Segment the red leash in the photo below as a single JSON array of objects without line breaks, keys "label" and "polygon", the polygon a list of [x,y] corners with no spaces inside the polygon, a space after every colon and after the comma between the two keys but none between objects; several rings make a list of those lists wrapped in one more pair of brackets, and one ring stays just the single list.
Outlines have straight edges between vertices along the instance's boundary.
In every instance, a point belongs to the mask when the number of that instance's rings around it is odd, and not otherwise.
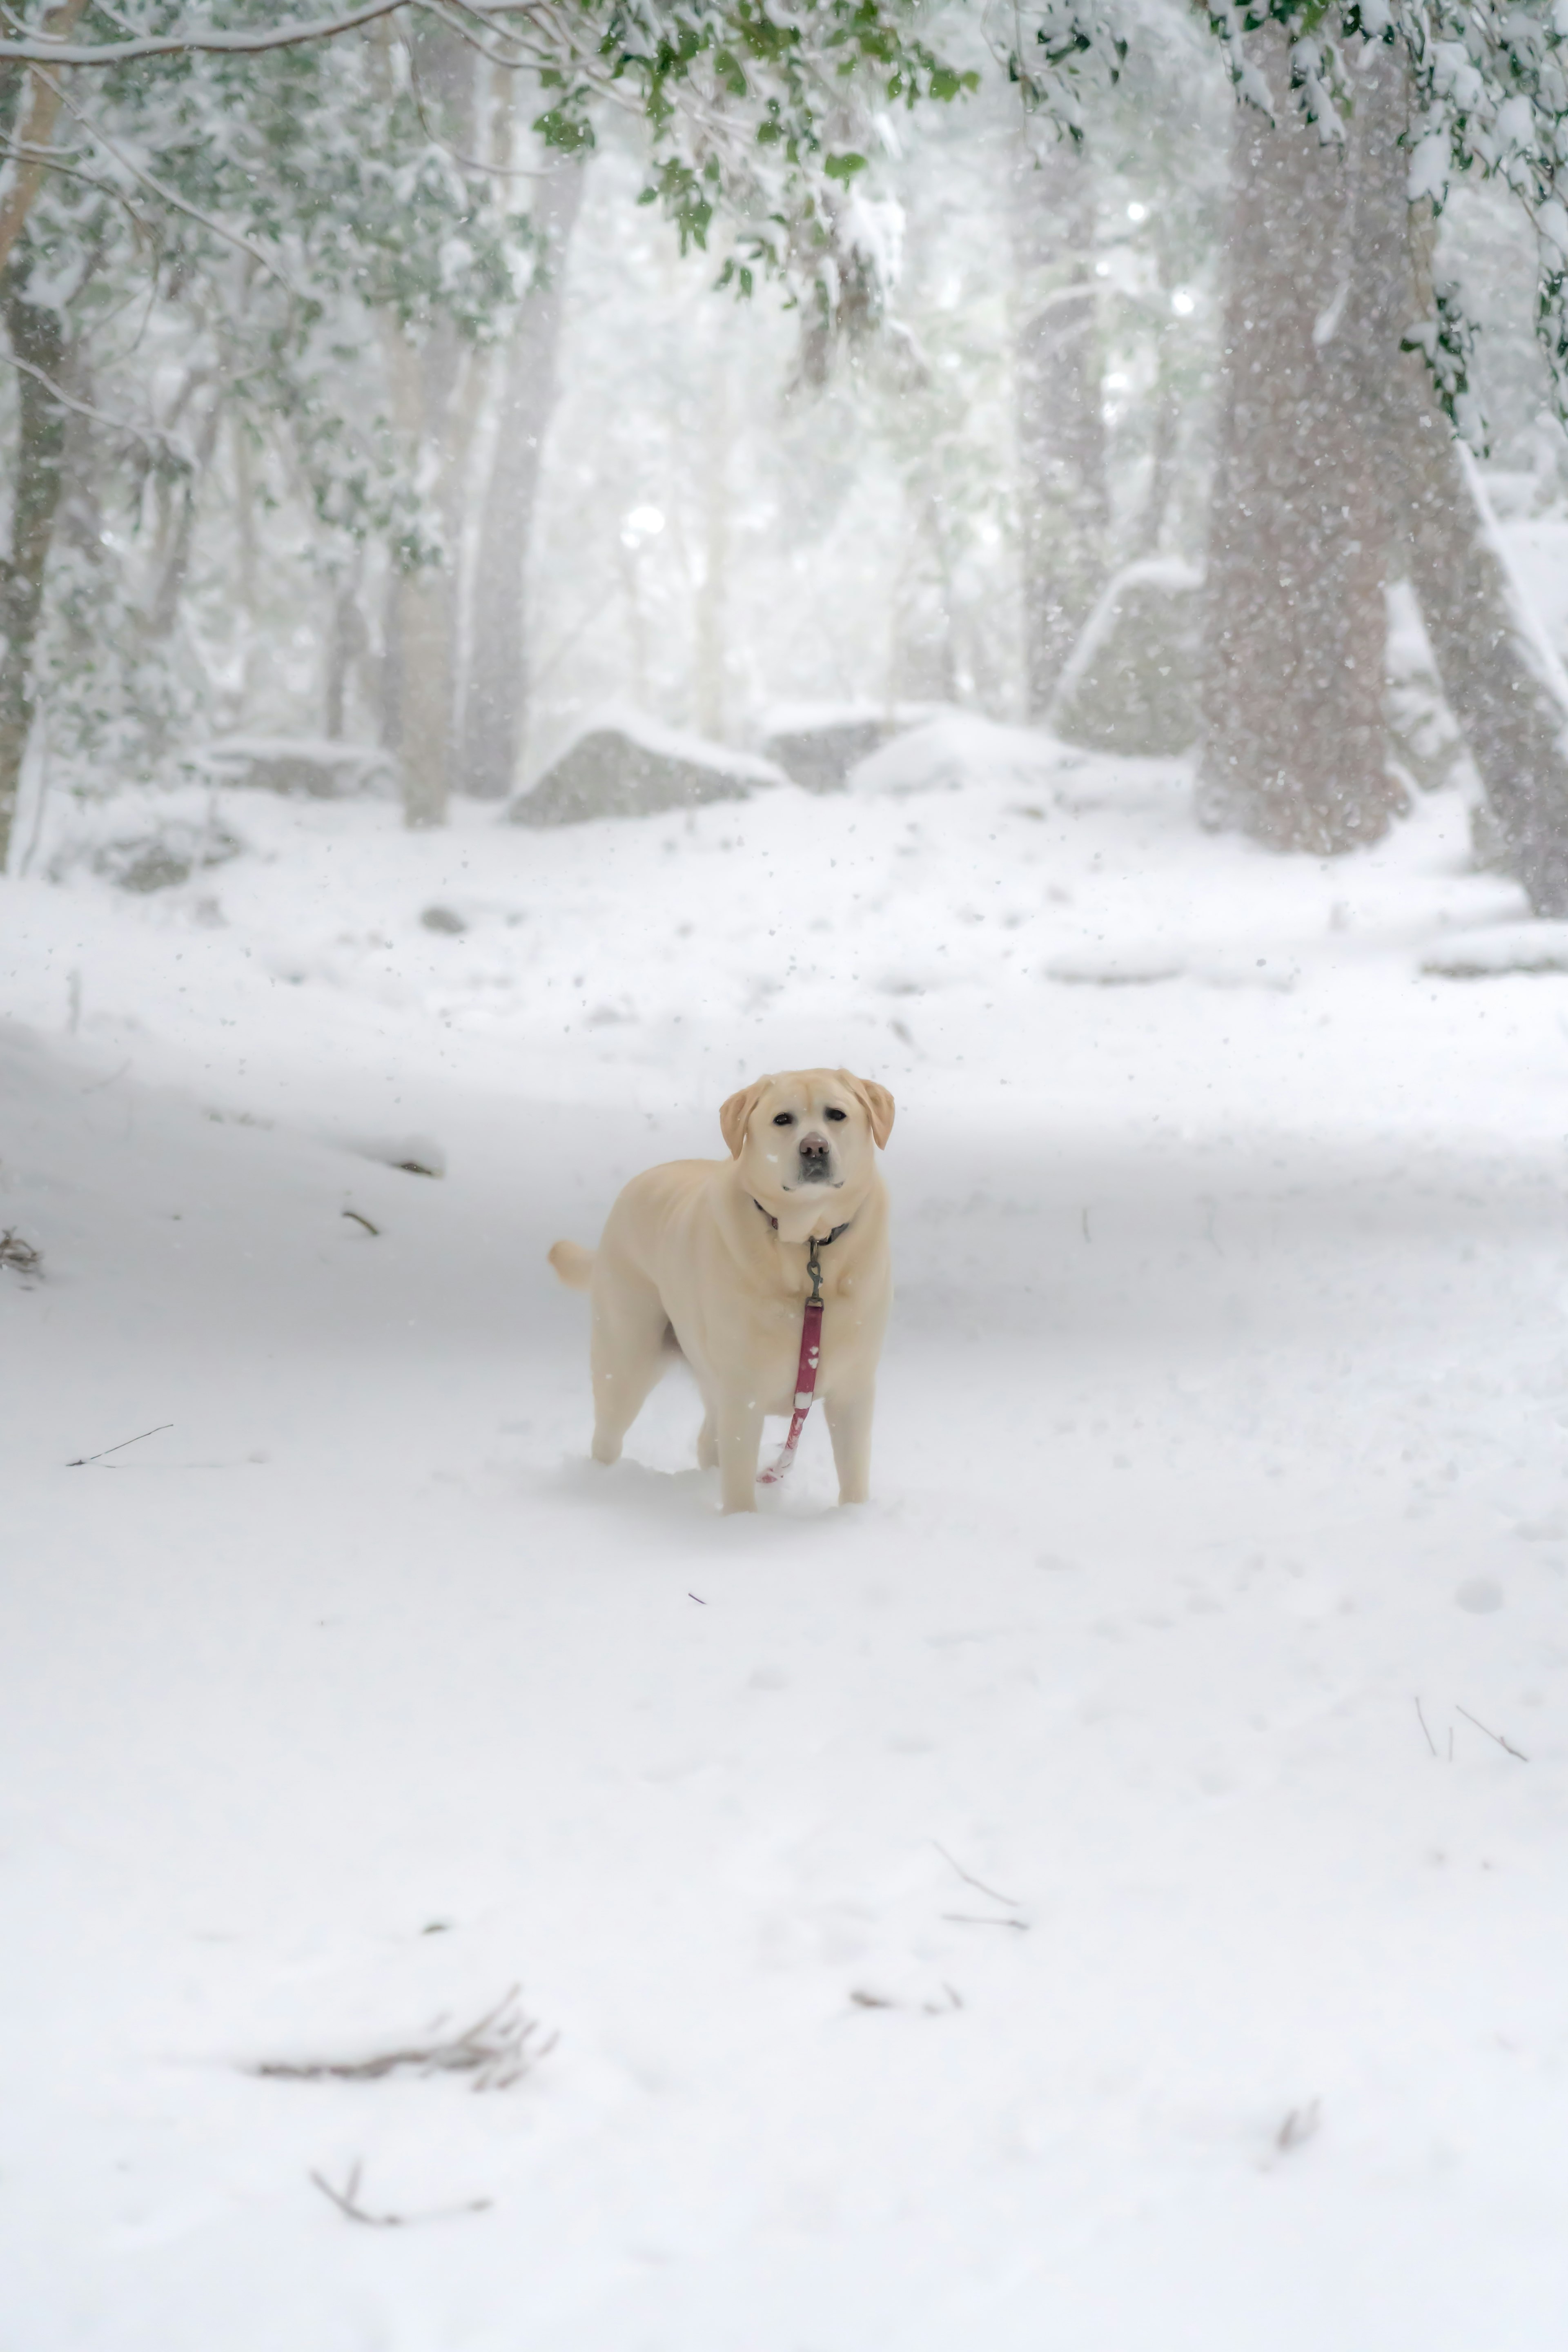
[{"label": "red leash", "polygon": [[[807,1269],[813,1287],[804,1310],[802,1335],[789,1432],[775,1463],[756,1474],[759,1486],[780,1483],[792,1466],[814,1398],[820,1357],[824,1302],[821,1292],[820,1249],[832,1244],[847,1227],[847,1223],[835,1227],[825,1241],[811,1240]],[[777,1230],[777,1220],[763,1210],[772,1225]]]}]

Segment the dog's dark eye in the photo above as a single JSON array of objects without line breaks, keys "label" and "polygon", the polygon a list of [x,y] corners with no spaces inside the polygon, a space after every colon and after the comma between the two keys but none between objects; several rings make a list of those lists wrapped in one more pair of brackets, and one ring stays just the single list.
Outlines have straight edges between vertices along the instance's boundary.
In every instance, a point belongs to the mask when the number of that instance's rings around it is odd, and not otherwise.
[{"label": "dog's dark eye", "polygon": [[847,1115],[843,1109],[836,1108],[828,1108],[826,1112],[826,1118],[835,1121],[843,1121]]},{"label": "dog's dark eye", "polygon": [[773,1123],[775,1127],[787,1127],[794,1124],[794,1115],[787,1112],[782,1112],[774,1116]]}]

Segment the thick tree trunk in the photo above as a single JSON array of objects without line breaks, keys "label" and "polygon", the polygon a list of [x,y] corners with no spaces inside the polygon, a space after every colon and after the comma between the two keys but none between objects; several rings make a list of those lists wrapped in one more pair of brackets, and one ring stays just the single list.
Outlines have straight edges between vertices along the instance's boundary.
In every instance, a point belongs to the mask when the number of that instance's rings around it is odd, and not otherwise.
[{"label": "thick tree trunk", "polygon": [[1430,219],[1412,213],[1406,195],[1408,151],[1398,144],[1409,120],[1408,75],[1402,51],[1370,47],[1355,79],[1356,275],[1345,325],[1348,347],[1363,361],[1358,399],[1373,438],[1378,477],[1387,492],[1392,557],[1414,585],[1447,700],[1466,738],[1512,866],[1538,914],[1568,915],[1568,679],[1520,591],[1501,549],[1476,469],[1439,409],[1422,357],[1399,349],[1411,322],[1429,311]]},{"label": "thick tree trunk", "polygon": [[1383,519],[1343,315],[1350,292],[1350,171],[1344,153],[1301,120],[1289,92],[1287,44],[1272,26],[1252,37],[1278,108],[1275,122],[1249,106],[1237,110],[1219,458],[1212,506],[1204,617],[1199,816],[1206,825],[1243,830],[1271,847],[1328,854],[1376,840],[1403,804],[1403,790],[1387,767],[1383,702],[1386,624]]},{"label": "thick tree trunk", "polygon": [[1020,169],[1015,190],[1014,224],[1023,314],[1015,349],[1023,575],[1023,627],[1026,701],[1032,717],[1047,713],[1066,662],[1108,574],[1109,507],[1096,299],[1093,278],[1094,187],[1089,166],[1065,141],[1037,163]]},{"label": "thick tree trunk", "polygon": [[[0,184],[0,269],[4,269],[25,226],[48,165],[47,153],[62,101],[59,72],[48,75],[30,74],[26,77],[27,102],[16,140],[16,148]],[[87,8],[88,0],[60,0],[47,11],[35,29],[44,37],[66,40]],[[7,76],[17,76],[0,108],[0,126],[9,134],[14,128],[21,70],[12,66]]]},{"label": "thick tree trunk", "polygon": [[[5,869],[22,771],[34,710],[30,680],[48,554],[62,488],[67,412],[34,374],[17,373],[19,415],[8,557],[0,562],[0,873]],[[63,326],[58,311],[28,303],[24,287],[8,278],[3,299],[5,322],[13,355],[57,382],[64,357]]]},{"label": "thick tree trunk", "polygon": [[479,798],[504,799],[515,787],[528,696],[530,666],[525,634],[526,576],[543,445],[555,398],[565,261],[584,189],[585,172],[581,163],[558,167],[543,183],[531,218],[541,243],[539,268],[505,355],[495,446],[482,508],[472,583],[469,659],[464,705],[461,774],[463,789]]}]

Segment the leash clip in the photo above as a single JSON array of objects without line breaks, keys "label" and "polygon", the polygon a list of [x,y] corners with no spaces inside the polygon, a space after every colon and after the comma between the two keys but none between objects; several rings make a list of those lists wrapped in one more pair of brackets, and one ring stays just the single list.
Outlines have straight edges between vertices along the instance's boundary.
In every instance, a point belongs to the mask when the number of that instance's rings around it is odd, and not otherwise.
[{"label": "leash clip", "polygon": [[813,1286],[806,1305],[820,1305],[824,1304],[821,1286],[822,1271],[819,1255],[820,1244],[814,1238],[811,1243],[810,1255],[808,1258],[807,1270]]}]

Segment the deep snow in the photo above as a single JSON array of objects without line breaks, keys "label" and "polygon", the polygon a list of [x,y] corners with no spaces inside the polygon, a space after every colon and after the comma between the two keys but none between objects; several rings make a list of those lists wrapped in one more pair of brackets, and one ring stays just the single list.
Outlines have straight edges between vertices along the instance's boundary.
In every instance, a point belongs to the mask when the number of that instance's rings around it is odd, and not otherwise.
[{"label": "deep snow", "polygon": [[[788,789],[684,817],[527,835],[472,811],[447,835],[407,836],[391,806],[191,794],[248,853],[142,901],[89,877],[3,885],[0,1217],[44,1251],[42,1281],[0,1273],[7,1374],[0,1820],[6,2022],[0,2095],[0,2341],[29,2352],[1542,2352],[1568,2312],[1568,2071],[1564,1150],[1568,978],[1436,978],[1423,963],[1521,915],[1514,889],[1465,871],[1463,809],[1442,795],[1377,851],[1321,866],[1194,833],[1181,769],[1052,752],[993,784],[819,800]],[[868,1509],[839,1515],[815,1423],[793,1488],[752,1522],[724,1521],[690,1459],[695,1399],[671,1380],[610,1474],[588,1465],[584,1313],[542,1262],[558,1233],[590,1242],[618,1182],[652,1159],[717,1150],[717,1101],[758,1068],[842,1059],[892,1085],[898,1286]],[[558,2045],[514,2088],[257,2080],[258,2061],[360,2055],[476,2016],[513,1984]],[[363,2202],[409,2226],[359,2228],[311,2185],[362,2163]],[[133,833],[152,801],[128,793],[90,819],[101,839]],[[96,1465],[64,1465],[162,1422],[173,1427]],[[89,819],[63,811],[40,869]],[[386,1164],[439,1152],[439,1181]]]}]

